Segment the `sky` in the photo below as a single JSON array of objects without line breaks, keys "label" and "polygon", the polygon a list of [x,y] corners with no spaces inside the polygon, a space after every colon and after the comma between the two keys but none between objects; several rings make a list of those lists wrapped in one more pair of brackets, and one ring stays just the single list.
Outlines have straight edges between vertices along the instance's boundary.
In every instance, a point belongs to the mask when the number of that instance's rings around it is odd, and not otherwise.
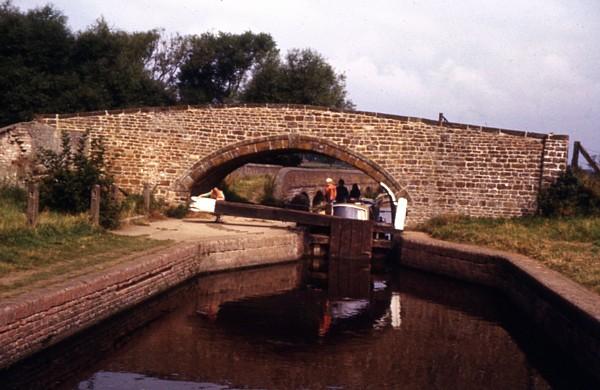
[{"label": "sky", "polygon": [[[75,31],[85,29],[102,15],[112,27],[128,31],[142,31],[162,27],[167,33],[200,34],[206,31],[240,33],[246,31],[270,33],[283,53],[292,48],[311,48],[317,50],[340,73],[345,74],[348,96],[359,110],[435,119],[441,111],[449,121],[520,130],[570,135],[571,141],[579,140],[593,154],[600,154],[600,0],[501,0],[410,1],[306,0],[175,0],[163,1],[141,0],[55,0],[50,2],[67,16],[69,26]],[[24,10],[49,3],[36,0],[13,0],[13,4]]]}]

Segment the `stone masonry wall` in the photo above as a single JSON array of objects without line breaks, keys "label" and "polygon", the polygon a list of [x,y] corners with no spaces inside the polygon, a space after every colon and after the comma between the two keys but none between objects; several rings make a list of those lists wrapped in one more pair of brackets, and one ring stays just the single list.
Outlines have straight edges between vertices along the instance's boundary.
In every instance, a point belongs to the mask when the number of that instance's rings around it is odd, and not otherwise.
[{"label": "stone masonry wall", "polygon": [[[17,182],[22,176],[19,162],[23,160],[22,156],[26,154],[27,150],[26,146],[22,146],[22,144],[31,140],[26,137],[15,137],[10,131],[5,131],[0,134],[0,150],[2,151],[0,154],[0,172],[2,172],[0,180],[13,183]],[[21,143],[20,145],[16,140],[18,139]]]},{"label": "stone masonry wall", "polygon": [[323,197],[325,182],[326,178],[333,178],[336,183],[340,178],[345,180],[345,184],[349,192],[352,185],[357,183],[363,194],[368,187],[371,191],[376,191],[378,187],[378,183],[361,171],[349,169],[327,168],[285,167],[277,165],[251,164],[247,164],[228,175],[228,179],[235,179],[246,178],[251,176],[266,175],[273,176],[275,183],[274,194],[276,198],[286,201],[292,200],[295,196],[303,193],[307,194],[311,203],[319,191]]},{"label": "stone masonry wall", "polygon": [[60,134],[56,129],[36,122],[30,122],[26,123],[21,123],[0,129],[0,182],[5,181],[10,183],[21,184],[32,175],[34,168],[34,157],[37,151],[41,148],[53,150],[58,150],[60,142]]},{"label": "stone masonry wall", "polygon": [[245,165],[231,173],[228,177],[232,179],[246,178],[247,177],[252,176],[269,175],[274,177],[284,167],[279,165],[263,164],[256,164],[250,163]]},{"label": "stone masonry wall", "polygon": [[398,194],[409,198],[409,225],[439,214],[460,213],[476,216],[517,216],[534,212],[539,188],[554,179],[566,166],[568,136],[548,135],[449,123],[441,125],[431,120],[362,112],[343,112],[316,107],[284,105],[223,106],[181,107],[137,109],[44,117],[37,118],[38,122],[61,131],[82,132],[89,129],[94,137],[105,137],[112,171],[123,188],[139,192],[144,181],[156,184],[157,195],[172,201],[181,201],[188,196],[194,183],[212,169],[234,159],[243,160],[256,151],[291,148],[328,154],[347,162],[377,180],[383,180]]},{"label": "stone masonry wall", "polygon": [[283,168],[277,175],[276,179],[275,196],[289,201],[295,196],[304,193],[308,195],[311,206],[318,192],[321,192],[321,196],[324,198],[324,190],[326,178],[332,178],[337,186],[339,179],[343,179],[348,190],[350,192],[352,184],[358,184],[364,196],[367,187],[376,192],[379,184],[362,172],[357,170],[317,168],[318,169],[296,168]]}]

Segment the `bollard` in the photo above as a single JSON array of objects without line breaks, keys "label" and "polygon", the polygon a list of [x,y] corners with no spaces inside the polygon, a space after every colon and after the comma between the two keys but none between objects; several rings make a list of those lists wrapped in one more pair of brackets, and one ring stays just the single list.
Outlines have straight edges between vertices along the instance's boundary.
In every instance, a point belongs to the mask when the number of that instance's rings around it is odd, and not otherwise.
[{"label": "bollard", "polygon": [[91,191],[90,214],[90,219],[91,223],[95,226],[99,226],[100,218],[100,210],[101,190],[100,185],[94,185]]},{"label": "bollard", "polygon": [[37,226],[39,211],[39,184],[32,181],[28,183],[27,209],[27,220],[28,226],[33,228]]},{"label": "bollard", "polygon": [[144,183],[143,190],[144,211],[146,215],[150,214],[151,196],[151,192],[150,183]]}]

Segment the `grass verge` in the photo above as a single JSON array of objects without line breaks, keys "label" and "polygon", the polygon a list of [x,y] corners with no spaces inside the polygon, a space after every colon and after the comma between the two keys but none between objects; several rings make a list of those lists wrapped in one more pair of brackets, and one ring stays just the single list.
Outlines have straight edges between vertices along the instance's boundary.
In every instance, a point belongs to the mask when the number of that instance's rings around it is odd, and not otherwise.
[{"label": "grass verge", "polygon": [[424,224],[420,225],[417,229],[428,233],[433,237],[445,240],[479,245],[523,254],[535,259],[586,287],[600,294],[600,217],[545,218],[541,217],[528,217],[509,219],[476,218],[460,216],[444,216],[435,218]]},{"label": "grass verge", "polygon": [[35,229],[27,228],[24,210],[24,194],[14,189],[0,188],[0,299],[38,287],[45,286],[113,264],[126,256],[169,244],[168,241],[153,240],[143,237],[131,237],[115,235],[101,229],[95,228],[88,223],[86,215],[69,215],[45,212],[40,214],[40,222]]}]

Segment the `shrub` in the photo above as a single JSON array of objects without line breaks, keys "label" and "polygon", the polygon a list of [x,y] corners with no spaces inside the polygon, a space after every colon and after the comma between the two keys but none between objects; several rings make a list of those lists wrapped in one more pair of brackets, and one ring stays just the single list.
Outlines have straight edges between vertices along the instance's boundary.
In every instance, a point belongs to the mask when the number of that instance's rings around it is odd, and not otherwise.
[{"label": "shrub", "polygon": [[143,196],[139,194],[130,194],[125,197],[121,203],[121,214],[125,217],[129,217],[142,214],[144,213],[144,205]]},{"label": "shrub", "polygon": [[67,132],[62,132],[61,151],[57,153],[51,150],[42,149],[38,156],[38,160],[46,170],[46,176],[42,179],[40,187],[40,204],[42,208],[47,208],[51,210],[69,213],[81,213],[90,209],[90,196],[92,187],[97,184],[101,186],[100,224],[106,228],[116,228],[119,224],[120,205],[110,195],[110,188],[113,184],[113,179],[105,170],[105,148],[102,138],[92,139],[89,155],[86,151],[90,132],[85,133],[80,137],[76,151],[72,151],[70,137]]},{"label": "shrub", "polygon": [[596,192],[580,178],[581,172],[575,173],[572,169],[567,169],[551,186],[540,192],[538,201],[540,213],[544,216],[557,216],[600,215],[600,195]]},{"label": "shrub", "polygon": [[179,205],[170,207],[165,210],[165,214],[167,217],[180,219],[184,218],[187,214],[188,213],[188,209],[187,205],[181,204]]},{"label": "shrub", "polygon": [[238,194],[239,193],[224,181],[222,181],[218,186],[223,192],[227,201],[237,202],[244,203],[249,203],[248,199],[245,197]]}]

